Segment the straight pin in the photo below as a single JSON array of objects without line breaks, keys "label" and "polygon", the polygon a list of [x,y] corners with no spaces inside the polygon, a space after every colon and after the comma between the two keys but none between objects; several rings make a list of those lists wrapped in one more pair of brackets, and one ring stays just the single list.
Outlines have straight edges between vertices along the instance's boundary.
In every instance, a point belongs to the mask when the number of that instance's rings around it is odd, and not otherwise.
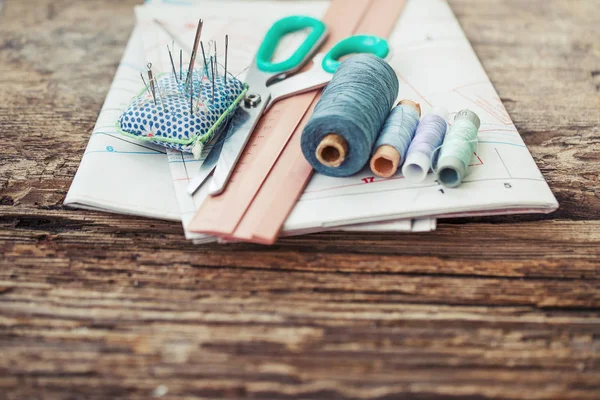
[{"label": "straight pin", "polygon": [[181,82],[182,78],[182,67],[183,63],[182,60],[183,56],[182,55],[183,51],[184,50],[180,49],[180,72],[179,79]]},{"label": "straight pin", "polygon": [[197,103],[197,108],[199,109],[201,102],[202,104],[202,106],[205,112],[208,112],[208,110],[205,103],[202,102],[202,94],[203,82],[201,79],[199,82],[199,93]]},{"label": "straight pin", "polygon": [[193,115],[193,92],[194,94],[193,87],[193,78],[190,82],[190,115]]},{"label": "straight pin", "polygon": [[207,63],[205,53],[204,47],[202,42],[200,42],[201,49],[203,58],[206,75],[208,77],[209,75]]},{"label": "straight pin", "polygon": [[150,86],[154,102],[155,106],[156,104],[156,93],[154,79],[152,71],[152,63],[148,63],[147,68],[148,66],[148,77],[150,84]]},{"label": "straight pin", "polygon": [[227,74],[228,56],[228,35],[225,35],[225,55],[224,74],[224,82],[226,85],[227,81]]},{"label": "straight pin", "polygon": [[195,38],[193,47],[189,66],[188,70],[188,74],[186,80],[186,85],[190,79],[192,75],[195,62],[196,55],[200,40],[203,25],[203,21],[204,20],[200,19],[198,25]]},{"label": "straight pin", "polygon": [[212,101],[214,104],[215,94],[215,70],[213,60],[211,57],[211,63],[212,81]]},{"label": "straight pin", "polygon": [[214,50],[215,68],[215,72],[218,76],[218,69],[217,52],[217,43],[215,40],[214,46]]},{"label": "straight pin", "polygon": [[178,85],[179,83],[179,82],[176,71],[173,59],[171,49],[170,51],[168,44],[167,47],[173,72],[175,79],[177,83]]},{"label": "straight pin", "polygon": [[150,96],[151,93],[150,90],[143,76],[143,74],[144,73],[140,72],[140,76],[143,82],[147,92]]},{"label": "straight pin", "polygon": [[209,40],[208,43],[208,47],[206,50],[211,62],[210,69],[210,73],[213,74],[215,69],[213,63],[217,63],[214,56],[215,52],[216,44],[215,40]]},{"label": "straight pin", "polygon": [[[173,42],[177,42],[180,48],[184,49],[186,46],[186,44],[180,41],[179,37],[172,32],[171,31],[163,22],[157,19],[154,19],[153,22],[159,26],[173,41]],[[172,47],[174,48],[174,43]]]},{"label": "straight pin", "polygon": [[163,96],[162,91],[160,85],[160,83],[157,79],[156,85],[158,93],[158,95],[164,111],[166,112],[170,112],[169,111],[165,105],[163,98]]}]

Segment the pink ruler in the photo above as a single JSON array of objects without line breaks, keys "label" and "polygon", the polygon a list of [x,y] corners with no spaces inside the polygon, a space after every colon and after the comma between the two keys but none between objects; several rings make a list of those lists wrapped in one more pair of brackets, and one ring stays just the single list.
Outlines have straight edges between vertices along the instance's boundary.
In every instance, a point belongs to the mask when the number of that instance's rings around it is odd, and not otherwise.
[{"label": "pink ruler", "polygon": [[[223,194],[206,199],[188,226],[188,230],[224,237],[232,236],[274,164],[314,99],[317,92],[310,92],[279,101],[261,118]],[[343,38],[352,34],[362,19],[373,0],[333,0],[323,20],[328,28],[329,36],[322,49],[326,50]]]},{"label": "pink ruler", "polygon": [[[225,192],[220,196],[207,199],[202,205],[188,228],[195,232],[207,233],[231,240],[241,240],[269,244],[275,241],[282,226],[312,174],[312,169],[303,157],[300,147],[301,133],[320,97],[320,92],[312,92],[280,101],[260,121],[243,155]],[[338,41],[351,34],[370,34],[386,37],[391,33],[405,5],[405,0],[333,0],[324,20],[328,27],[330,35],[324,47],[325,51]]]},{"label": "pink ruler", "polygon": [[[303,156],[300,146],[300,140],[303,129],[312,114],[312,110],[320,98],[320,93],[314,100],[309,111],[295,130],[290,141],[278,159],[253,202],[249,207],[243,219],[232,236],[239,240],[249,241],[258,243],[271,244],[275,242],[283,224],[312,176],[313,170]],[[375,0],[354,34],[371,34],[387,38],[392,31],[405,5],[405,0]]]}]

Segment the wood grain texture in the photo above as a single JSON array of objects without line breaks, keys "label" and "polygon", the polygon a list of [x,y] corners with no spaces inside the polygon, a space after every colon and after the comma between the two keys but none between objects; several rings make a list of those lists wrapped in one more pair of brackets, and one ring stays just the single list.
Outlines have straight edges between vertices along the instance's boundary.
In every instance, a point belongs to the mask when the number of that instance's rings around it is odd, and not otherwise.
[{"label": "wood grain texture", "polygon": [[600,9],[598,0],[449,0],[452,7],[534,157],[562,206],[554,214],[449,220],[440,223],[437,232],[422,234],[363,234],[331,233],[283,239],[270,248],[244,244],[195,246],[184,241],[180,224],[67,209],[62,204],[134,23],[132,7],[138,1],[7,0],[0,13],[0,399],[192,399],[305,399],[600,399]]}]

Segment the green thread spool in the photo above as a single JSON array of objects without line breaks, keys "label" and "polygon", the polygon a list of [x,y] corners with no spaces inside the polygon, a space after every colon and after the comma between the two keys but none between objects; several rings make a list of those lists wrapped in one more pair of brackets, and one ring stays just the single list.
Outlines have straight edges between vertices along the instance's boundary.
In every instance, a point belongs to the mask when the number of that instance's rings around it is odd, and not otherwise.
[{"label": "green thread spool", "polygon": [[437,165],[437,178],[440,183],[447,187],[453,188],[459,186],[464,178],[467,174],[469,164],[477,145],[477,136],[480,125],[480,119],[475,113],[467,109],[457,113],[453,124],[446,135],[442,145]]}]

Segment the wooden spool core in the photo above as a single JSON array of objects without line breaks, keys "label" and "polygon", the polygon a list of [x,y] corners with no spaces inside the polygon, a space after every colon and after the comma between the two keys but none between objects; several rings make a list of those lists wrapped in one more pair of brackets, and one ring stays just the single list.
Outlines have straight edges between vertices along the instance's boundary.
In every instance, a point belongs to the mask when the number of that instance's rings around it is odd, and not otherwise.
[{"label": "wooden spool core", "polygon": [[400,105],[407,105],[412,107],[418,112],[419,118],[421,115],[421,111],[420,104],[412,101],[410,100],[404,99],[406,100],[402,100],[397,104]]},{"label": "wooden spool core", "polygon": [[344,162],[348,149],[348,145],[345,138],[335,133],[329,133],[320,142],[316,150],[316,156],[319,162],[324,165],[330,167],[339,167]]},{"label": "wooden spool core", "polygon": [[373,173],[379,177],[388,178],[394,175],[397,170],[400,163],[400,155],[394,147],[387,145],[382,145],[377,149],[370,162],[370,167]]}]

